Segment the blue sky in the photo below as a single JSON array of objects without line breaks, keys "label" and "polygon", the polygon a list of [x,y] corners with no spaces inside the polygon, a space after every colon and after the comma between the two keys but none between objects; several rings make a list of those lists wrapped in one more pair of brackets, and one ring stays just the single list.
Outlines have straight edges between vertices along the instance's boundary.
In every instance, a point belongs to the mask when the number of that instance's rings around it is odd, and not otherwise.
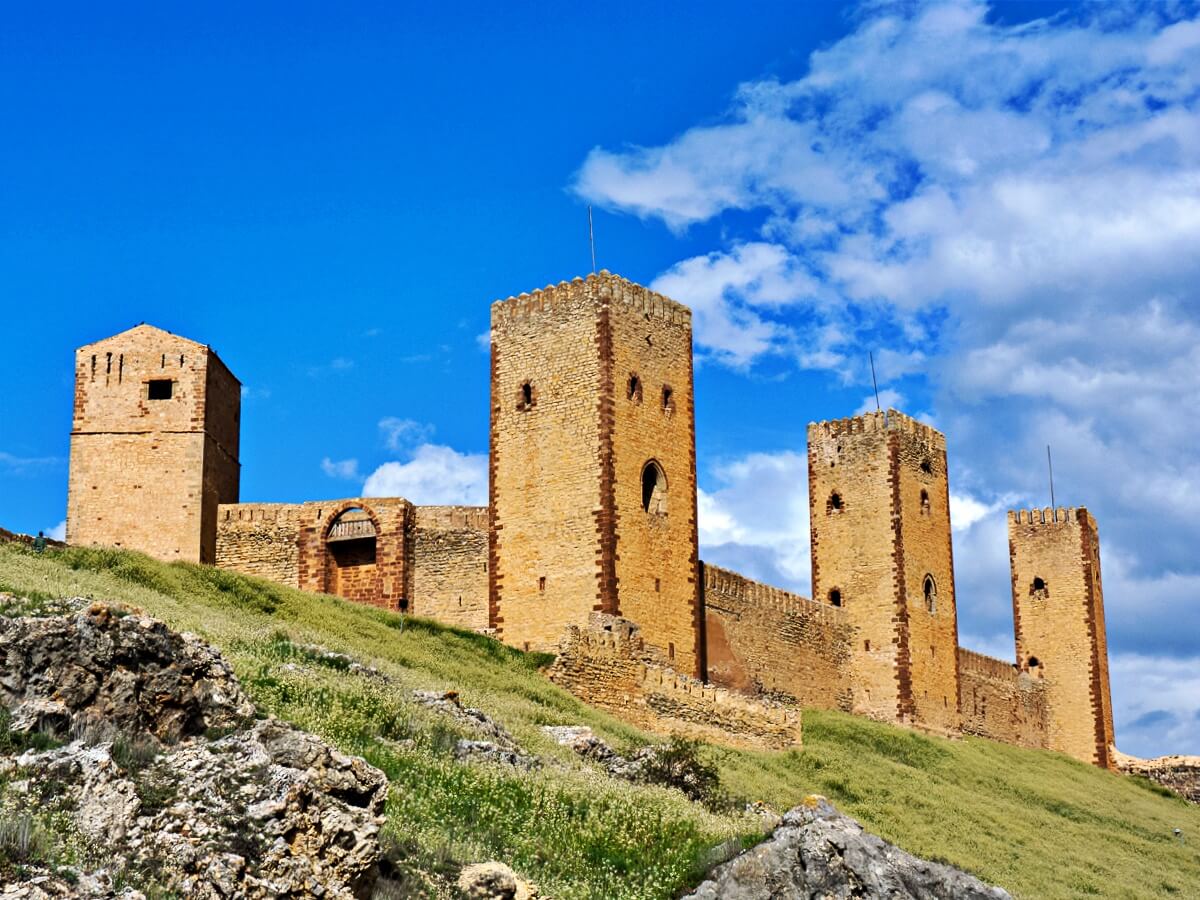
[{"label": "blue sky", "polygon": [[244,383],[242,499],[288,500],[394,491],[419,502],[486,501],[487,356],[481,347],[490,301],[588,271],[586,204],[595,205],[598,263],[692,305],[695,310],[702,537],[706,557],[806,593],[809,575],[804,427],[807,421],[853,413],[872,401],[866,351],[875,350],[884,399],[941,427],[949,436],[962,642],[1001,657],[1012,655],[1004,509],[1047,502],[1042,453],[1054,444],[1059,502],[1089,506],[1100,520],[1119,744],[1130,753],[1200,752],[1200,468],[1192,425],[1200,416],[1200,26],[1196,4],[943,3],[606,5],[565,10],[558,5],[206,4],[39,5],[7,10],[0,36],[0,173],[0,286],[6,299],[0,371],[0,525],[30,531],[55,528],[64,518],[73,348],[144,320],[213,345]]}]

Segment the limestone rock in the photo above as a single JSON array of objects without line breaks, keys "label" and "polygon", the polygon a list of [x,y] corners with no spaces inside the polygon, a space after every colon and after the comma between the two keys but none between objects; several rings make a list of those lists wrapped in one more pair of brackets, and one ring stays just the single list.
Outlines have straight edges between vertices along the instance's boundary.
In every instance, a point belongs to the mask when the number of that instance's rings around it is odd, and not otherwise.
[{"label": "limestone rock", "polygon": [[254,708],[241,690],[232,671],[218,652],[194,636],[175,633],[154,619],[98,603],[77,614],[39,618],[0,618],[0,702],[12,712],[16,730],[44,729],[64,737],[71,730],[96,725],[152,735],[159,740],[170,742],[207,731],[242,726],[253,717]]},{"label": "limestone rock", "polygon": [[503,863],[495,862],[486,862],[465,867],[460,874],[458,885],[464,896],[470,900],[534,900],[538,895],[536,889],[518,877],[512,869]]},{"label": "limestone rock", "polygon": [[318,738],[275,719],[255,720],[253,708],[221,655],[194,636],[174,633],[159,621],[96,605],[77,615],[52,618],[0,620],[0,700],[13,714],[10,727],[42,728],[75,740],[59,748],[0,758],[0,773],[22,790],[8,792],[5,803],[46,796],[73,821],[78,833],[111,856],[107,871],[78,872],[78,887],[63,893],[58,875],[31,872],[20,885],[5,885],[0,897],[141,896],[112,891],[113,873],[124,873],[126,883],[147,872],[172,893],[191,898],[323,897],[349,899],[370,895],[382,853],[378,838],[388,783],[383,773],[358,758],[345,755]]},{"label": "limestone rock", "polygon": [[874,900],[1012,900],[1006,891],[986,884],[953,867],[922,860],[867,832],[854,820],[839,813],[822,797],[809,797],[803,805],[790,810],[769,839],[719,867],[686,900],[841,900],[851,898]]}]

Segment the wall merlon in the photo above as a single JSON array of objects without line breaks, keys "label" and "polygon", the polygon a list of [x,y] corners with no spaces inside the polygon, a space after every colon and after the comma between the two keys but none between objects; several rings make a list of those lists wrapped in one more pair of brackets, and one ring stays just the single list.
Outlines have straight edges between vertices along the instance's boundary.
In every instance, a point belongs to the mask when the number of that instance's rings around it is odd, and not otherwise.
[{"label": "wall merlon", "polygon": [[1085,525],[1090,523],[1090,517],[1086,507],[1070,508],[1055,508],[1048,507],[1041,508],[1010,510],[1008,514],[1009,525]]},{"label": "wall merlon", "polygon": [[691,324],[691,310],[685,305],[605,270],[583,278],[579,277],[527,293],[492,302],[493,320],[523,318],[540,315],[565,302],[576,302],[584,298],[598,306],[606,302],[617,302],[654,317],[664,319],[673,324]]}]

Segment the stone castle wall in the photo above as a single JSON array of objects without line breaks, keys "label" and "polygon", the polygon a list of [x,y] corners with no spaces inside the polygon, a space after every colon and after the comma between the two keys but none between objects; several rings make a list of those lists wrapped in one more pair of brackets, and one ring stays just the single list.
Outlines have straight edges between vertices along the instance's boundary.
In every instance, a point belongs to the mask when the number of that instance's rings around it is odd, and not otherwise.
[{"label": "stone castle wall", "polygon": [[490,471],[491,521],[489,559],[491,621],[498,637],[517,647],[552,651],[567,624],[584,624],[592,611],[600,608],[603,584],[600,557],[602,503],[600,431],[602,411],[600,331],[593,298],[582,291],[545,290],[492,305]]},{"label": "stone castle wall", "polygon": [[[627,281],[608,278],[608,319],[613,408],[611,434],[613,481],[612,489],[617,613],[638,622],[643,638],[666,652],[672,668],[692,676],[702,674],[697,579],[698,559],[691,314],[685,307]],[[645,479],[660,471],[665,483],[650,488]]]},{"label": "stone castle wall", "polygon": [[850,659],[853,711],[882,720],[917,724],[938,732],[958,730],[957,637],[945,443],[941,433],[894,410],[808,425],[813,594],[819,601],[843,607],[856,635]]},{"label": "stone castle wall", "polygon": [[292,587],[299,587],[299,531],[305,508],[300,504],[273,504],[248,503],[220,505],[218,512],[216,552],[216,565],[248,575],[261,577]]},{"label": "stone castle wall", "polygon": [[[141,325],[76,351],[74,416],[72,424],[67,526],[69,543],[119,546],[141,550],[162,559],[214,563],[217,506],[239,499],[238,429],[240,412],[240,385],[209,348],[153,327]],[[158,388],[165,388],[170,396],[159,396]]]},{"label": "stone castle wall", "polygon": [[448,624],[480,631],[489,628],[488,561],[488,509],[484,507],[440,506],[416,506],[414,510],[412,531],[410,536],[411,586],[408,592],[412,612]]},{"label": "stone castle wall", "polygon": [[850,659],[854,634],[844,610],[747,579],[739,574],[708,564],[702,565],[708,678],[712,684],[809,708],[849,710],[851,703]]},{"label": "stone castle wall", "polygon": [[1045,749],[1048,745],[1048,716],[1047,687],[1044,679],[1019,670],[1015,665],[959,647],[960,697],[959,701],[963,732],[1018,746]]},{"label": "stone castle wall", "polygon": [[1110,748],[1114,744],[1097,530],[1095,522],[1086,509],[1051,509],[1010,511],[1008,521],[1017,658],[1022,670],[1035,671],[1047,680],[1047,697],[1050,709],[1048,747],[1087,762],[1111,768]]},{"label": "stone castle wall", "polygon": [[[647,640],[662,648],[683,672],[701,671],[696,573],[695,462],[692,390],[690,313],[685,307],[605,272],[492,305],[491,542],[491,619],[498,635],[515,646],[553,650],[567,624],[584,625],[592,612],[623,613],[639,620]],[[649,465],[663,474],[647,492],[644,477]]]},{"label": "stone castle wall", "polygon": [[571,626],[563,636],[555,663],[548,672],[550,678],[587,702],[607,710],[636,725],[664,735],[676,734],[737,746],[772,749],[784,749],[801,746],[801,711],[767,700],[752,698],[675,673],[657,649],[647,646],[633,622],[613,616],[596,614],[586,628]]}]

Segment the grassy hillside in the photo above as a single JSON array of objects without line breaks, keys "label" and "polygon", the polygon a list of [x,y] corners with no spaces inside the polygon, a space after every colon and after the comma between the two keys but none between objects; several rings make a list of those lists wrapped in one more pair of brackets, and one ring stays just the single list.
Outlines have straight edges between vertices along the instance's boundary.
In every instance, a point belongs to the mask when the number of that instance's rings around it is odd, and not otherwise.
[{"label": "grassy hillside", "polygon": [[[674,791],[617,782],[544,737],[540,725],[587,724],[620,750],[639,746],[655,739],[584,705],[546,680],[537,670],[542,658],[517,652],[487,638],[205,567],[162,563],[128,552],[70,549],[37,556],[22,547],[0,543],[0,589],[36,598],[82,595],[132,604],[180,629],[196,632],[222,649],[259,707],[313,731],[382,768],[391,780],[388,831],[413,868],[411,892],[424,873],[452,870],[458,864],[493,858],[507,862],[555,898],[673,897],[697,879],[722,845],[756,839],[757,819],[735,812],[711,812]],[[775,754],[713,749],[725,789],[783,811],[811,792],[824,794],[875,832],[917,854],[954,863],[1025,898],[1200,896],[1200,811],[1142,782],[1113,775],[1050,753],[1020,750],[982,740],[944,741],[834,713],[806,712],[804,751]],[[527,751],[544,756],[548,764],[532,774],[454,761],[449,751],[457,734],[450,723],[407,701],[408,688],[458,689],[465,701],[503,722]],[[305,654],[303,644],[318,644],[379,668],[394,680],[388,687]],[[1188,843],[1175,840],[1174,828],[1182,828]]]}]

